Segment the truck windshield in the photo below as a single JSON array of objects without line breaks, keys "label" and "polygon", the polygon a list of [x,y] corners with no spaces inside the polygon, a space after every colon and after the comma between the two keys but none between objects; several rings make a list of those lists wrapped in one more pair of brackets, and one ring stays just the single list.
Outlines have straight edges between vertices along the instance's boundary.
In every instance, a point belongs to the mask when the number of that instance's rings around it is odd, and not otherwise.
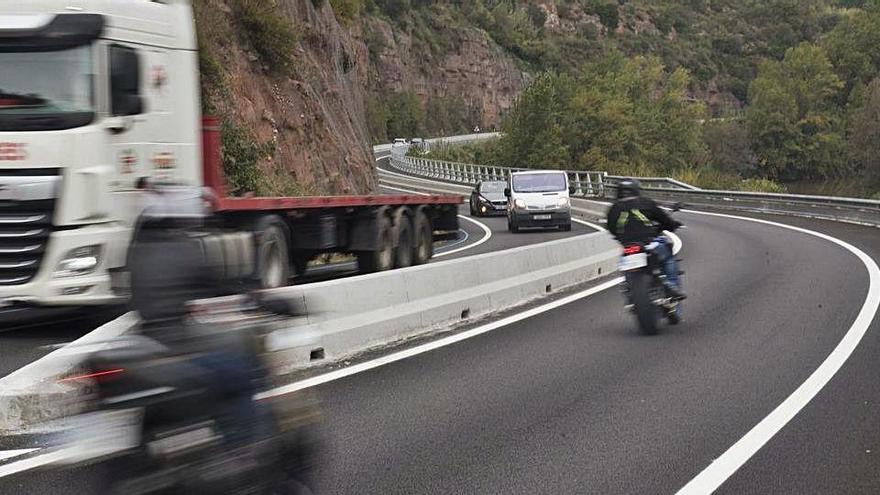
[{"label": "truck windshield", "polygon": [[566,183],[565,176],[561,173],[552,172],[554,173],[534,173],[518,175],[513,175],[513,188],[515,192],[531,193],[564,191],[566,188]]},{"label": "truck windshield", "polygon": [[0,131],[24,131],[66,129],[90,124],[94,117],[94,70],[92,60],[92,49],[89,45],[76,48],[54,51],[0,52],[0,86]]}]

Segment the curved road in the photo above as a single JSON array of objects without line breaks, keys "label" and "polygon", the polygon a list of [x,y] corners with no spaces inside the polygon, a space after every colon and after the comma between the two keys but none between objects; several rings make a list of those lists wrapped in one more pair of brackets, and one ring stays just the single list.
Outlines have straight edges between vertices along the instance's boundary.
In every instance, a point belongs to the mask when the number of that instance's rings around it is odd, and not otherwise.
[{"label": "curved road", "polygon": [[[57,346],[73,341],[121,314],[123,310],[119,308],[100,309],[92,308],[73,312],[69,315],[58,315],[17,329],[0,332],[0,378],[47,354]],[[437,244],[437,261],[496,251],[527,244],[545,242],[568,236],[586,233],[593,230],[580,224],[574,225],[571,233],[536,231],[514,237],[506,231],[506,224],[503,218],[481,218],[476,220],[492,230],[492,236],[484,242],[480,242],[486,234],[482,226],[467,220],[461,220],[461,229],[465,234],[458,240]],[[357,275],[355,263],[343,263],[311,269],[299,283],[306,283],[333,278]],[[468,215],[467,206],[460,206],[460,215]],[[393,194],[401,192],[387,189],[380,191]],[[384,153],[377,153],[377,162],[381,160]],[[455,250],[447,255],[443,253]]]},{"label": "curved road", "polygon": [[[324,401],[325,421],[320,425],[326,442],[315,487],[318,494],[357,493],[675,493],[765,418],[809,377],[844,338],[865,302],[870,282],[863,263],[851,253],[830,242],[806,234],[746,220],[681,213],[690,230],[682,232],[686,291],[685,322],[654,337],[639,336],[631,315],[624,312],[621,297],[613,288],[455,344],[316,387]],[[719,489],[718,493],[742,494],[787,493],[880,493],[880,376],[880,321],[875,318],[863,341],[825,388]],[[37,493],[62,487],[69,493],[87,493],[86,477],[25,473],[0,480],[1,493]],[[843,239],[880,261],[878,229],[827,222],[771,217],[772,221],[799,225]]]},{"label": "curved road", "polygon": [[[864,266],[853,255],[824,240],[775,227],[738,220],[682,214],[691,229],[683,234],[689,298],[684,323],[650,339],[636,334],[631,316],[623,312],[620,296],[613,289],[460,343],[321,386],[327,417],[323,425],[328,442],[318,493],[675,493],[783,401],[819,366],[848,330],[864,302],[868,281]],[[878,325],[876,321],[856,353],[820,395],[721,488],[720,493],[880,493],[880,415],[880,388],[877,384]],[[880,258],[880,237],[875,229],[809,221],[811,227],[849,240],[876,258]]]}]

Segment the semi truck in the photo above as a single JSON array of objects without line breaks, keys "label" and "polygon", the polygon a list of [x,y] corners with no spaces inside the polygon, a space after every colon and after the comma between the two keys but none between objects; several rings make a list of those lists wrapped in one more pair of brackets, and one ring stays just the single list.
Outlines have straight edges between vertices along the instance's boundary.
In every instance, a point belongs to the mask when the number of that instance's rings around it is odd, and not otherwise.
[{"label": "semi truck", "polygon": [[272,288],[288,284],[292,273],[301,272],[315,255],[331,252],[355,254],[361,272],[372,272],[425,263],[432,257],[434,237],[458,230],[458,206],[463,200],[459,196],[385,195],[301,197],[228,197],[224,184],[218,120],[201,115],[197,44],[190,0],[0,0],[0,320],[29,308],[74,307],[123,303],[127,296],[126,260],[135,222],[145,206],[150,184],[164,183],[207,188],[212,190],[214,225],[218,227],[219,249],[252,252],[256,268],[250,276],[261,287]]}]

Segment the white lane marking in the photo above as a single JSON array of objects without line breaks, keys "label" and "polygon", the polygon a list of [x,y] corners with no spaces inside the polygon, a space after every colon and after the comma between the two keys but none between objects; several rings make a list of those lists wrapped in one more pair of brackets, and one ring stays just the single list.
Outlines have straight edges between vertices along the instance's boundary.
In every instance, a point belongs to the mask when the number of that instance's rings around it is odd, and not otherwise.
[{"label": "white lane marking", "polygon": [[74,453],[75,449],[71,448],[62,448],[64,449],[53,450],[37,456],[12,462],[4,465],[0,465],[0,478],[35,469],[57,462],[67,459]]},{"label": "white lane marking", "polygon": [[861,310],[852,325],[838,345],[825,360],[793,393],[719,457],[676,493],[680,495],[710,494],[716,490],[739,469],[804,408],[829,382],[844,365],[868,330],[880,307],[880,269],[872,258],[856,247],[846,242],[828,235],[794,226],[759,219],[723,214],[692,211],[688,213],[749,221],[782,228],[814,236],[840,246],[856,256],[866,266],[870,282],[867,296]]},{"label": "white lane marking", "polygon": [[34,448],[29,449],[21,449],[0,451],[0,461],[1,461],[17,457],[39,450],[40,449]]},{"label": "white lane marking", "polygon": [[[378,184],[382,187],[394,188],[386,185],[389,184],[396,186],[402,186],[405,188],[419,187],[432,190],[434,194],[446,194],[464,196],[466,193],[462,191],[457,191],[448,189],[444,189],[437,186],[448,185],[440,183],[430,182],[431,186],[425,186],[392,181],[380,178]],[[407,189],[397,189],[404,191]],[[424,195],[428,193],[420,193]]]},{"label": "white lane marking", "polygon": [[[455,187],[466,188],[470,189],[474,187],[474,185],[463,184],[454,182],[447,182],[440,180],[433,179],[421,176],[415,176],[380,168],[377,169],[379,173],[398,177],[420,182],[440,183]],[[384,157],[376,161],[379,161],[388,157]]]},{"label": "white lane marking", "polygon": [[600,232],[605,231],[607,230],[603,227],[597,224],[583,220],[575,218],[572,218],[572,221],[592,228]]},{"label": "white lane marking", "polygon": [[258,400],[270,398],[323,384],[405,359],[472,338],[477,336],[518,322],[574,302],[604,291],[617,285],[622,282],[624,278],[616,278],[594,287],[546,304],[467,331],[395,353],[369,361],[276,388],[255,396]]},{"label": "white lane marking", "polygon": [[[474,248],[490,240],[493,234],[491,229],[483,223],[469,217],[462,215],[458,215],[459,218],[470,222],[476,225],[483,230],[484,236],[474,243],[459,248],[441,252],[434,255],[434,257],[442,257],[457,253]],[[428,195],[427,193],[399,188],[385,185],[381,185],[381,187],[401,192],[405,192],[420,195]]]},{"label": "white lane marking", "polygon": [[469,217],[463,215],[459,215],[459,218],[475,224],[483,230],[484,236],[476,242],[460,248],[450,250],[435,254],[434,257],[441,257],[446,256],[474,248],[488,241],[493,236],[491,229],[483,223]]},{"label": "white lane marking", "polygon": [[[260,400],[286,394],[327,383],[424,353],[474,337],[558,308],[591,296],[616,286],[624,281],[624,277],[618,277],[597,286],[552,302],[452,336],[346,368],[276,388],[256,395],[255,399]],[[54,451],[27,459],[0,466],[0,478],[44,466],[65,458],[66,454]],[[681,250],[682,244],[680,239],[672,233],[674,246],[673,250],[676,254]],[[606,230],[599,226],[594,226],[600,231]]]}]

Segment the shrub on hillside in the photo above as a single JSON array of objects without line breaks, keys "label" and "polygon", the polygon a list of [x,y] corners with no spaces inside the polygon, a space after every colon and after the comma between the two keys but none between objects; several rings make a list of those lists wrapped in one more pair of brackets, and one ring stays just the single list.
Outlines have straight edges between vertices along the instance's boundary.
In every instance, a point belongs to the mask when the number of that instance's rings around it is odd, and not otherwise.
[{"label": "shrub on hillside", "polygon": [[243,33],[253,48],[272,73],[283,76],[293,70],[293,53],[298,37],[292,25],[281,14],[276,0],[233,0],[233,8],[243,29]]}]

